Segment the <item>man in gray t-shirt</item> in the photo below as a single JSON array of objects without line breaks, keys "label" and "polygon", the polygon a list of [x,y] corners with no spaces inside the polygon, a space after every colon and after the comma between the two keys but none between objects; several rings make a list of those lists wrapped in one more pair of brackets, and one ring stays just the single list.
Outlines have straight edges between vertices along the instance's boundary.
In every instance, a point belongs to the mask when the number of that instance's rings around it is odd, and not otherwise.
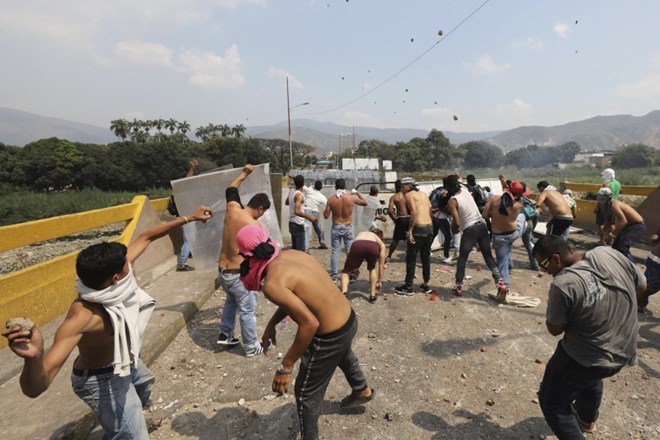
[{"label": "man in gray t-shirt", "polygon": [[619,252],[607,247],[599,247],[587,252],[574,251],[566,241],[557,236],[545,236],[538,241],[533,250],[534,257],[542,268],[548,271],[554,278],[549,290],[546,323],[549,332],[553,335],[565,334],[548,364],[539,390],[539,402],[547,422],[555,434],[562,439],[583,439],[581,432],[594,432],[603,389],[602,379],[614,375],[624,366],[636,363],[636,341],[638,329],[636,292],[646,290],[646,280],[641,271]]}]

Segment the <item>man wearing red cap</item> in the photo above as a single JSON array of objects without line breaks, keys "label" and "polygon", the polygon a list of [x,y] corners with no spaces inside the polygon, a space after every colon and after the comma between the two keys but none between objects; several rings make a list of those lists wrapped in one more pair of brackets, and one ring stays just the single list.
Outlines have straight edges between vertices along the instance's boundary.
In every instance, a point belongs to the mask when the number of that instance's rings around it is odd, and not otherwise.
[{"label": "man wearing red cap", "polygon": [[525,224],[517,221],[523,204],[520,199],[527,191],[526,185],[519,181],[513,181],[502,195],[494,195],[489,199],[482,212],[484,219],[491,219],[492,235],[492,245],[495,251],[498,268],[506,286],[506,289],[499,289],[497,299],[502,302],[506,302],[506,296],[510,288],[510,284],[509,265],[511,264],[512,252],[512,244],[523,232]]},{"label": "man wearing red cap", "polygon": [[349,302],[341,293],[326,271],[315,258],[301,251],[291,250],[282,253],[277,245],[260,225],[250,225],[242,227],[236,237],[239,251],[244,258],[241,268],[241,279],[248,290],[257,290],[261,288],[268,299],[279,307],[270,320],[263,334],[262,343],[266,354],[270,345],[276,345],[276,325],[288,315],[299,325],[293,343],[282,359],[273,379],[272,390],[278,393],[287,393],[295,362],[301,358],[299,370],[295,384],[295,393],[302,439],[317,439],[320,408],[326,389],[337,367],[342,370],[353,391],[339,403],[343,409],[358,406],[371,400],[376,393],[369,387],[351,346],[358,327],[357,318]]}]

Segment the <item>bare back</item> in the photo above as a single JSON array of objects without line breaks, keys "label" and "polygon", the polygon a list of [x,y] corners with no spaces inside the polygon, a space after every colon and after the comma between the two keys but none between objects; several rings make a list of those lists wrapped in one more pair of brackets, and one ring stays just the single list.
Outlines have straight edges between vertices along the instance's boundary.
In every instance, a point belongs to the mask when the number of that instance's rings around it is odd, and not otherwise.
[{"label": "bare back", "polygon": [[544,190],[539,196],[537,200],[538,207],[539,206],[544,203],[548,208],[552,216],[572,216],[572,213],[567,201],[561,193],[557,191],[553,190]]},{"label": "bare back", "polygon": [[346,225],[352,224],[352,215],[354,206],[357,200],[359,200],[357,196],[353,194],[345,194],[340,197],[333,195],[328,199],[327,211],[329,209],[332,214],[332,223]]},{"label": "bare back", "polygon": [[405,198],[407,205],[410,207],[410,211],[412,222],[414,222],[412,226],[426,226],[432,224],[431,211],[431,206],[429,198],[425,193],[413,190],[406,193]]},{"label": "bare back", "polygon": [[296,310],[300,305],[300,301],[315,316],[319,324],[317,334],[321,335],[330,333],[339,329],[347,322],[351,312],[351,307],[349,302],[329,276],[325,268],[313,257],[303,252],[294,250],[288,250],[283,252],[268,265],[266,279],[263,290],[268,299],[281,307],[296,320]]},{"label": "bare back", "polygon": [[637,223],[641,223],[644,221],[642,216],[635,209],[629,205],[623,202],[616,200],[611,200],[612,208],[612,214],[615,216],[617,223],[622,223],[622,220],[625,220],[624,224]]},{"label": "bare back", "polygon": [[255,220],[245,209],[241,208],[239,204],[235,202],[231,202],[228,206],[224,222],[222,236],[222,244],[218,262],[219,268],[226,270],[229,269],[238,269],[244,258],[238,254],[239,251],[236,239],[239,230],[244,226],[251,224],[259,224],[258,220]]},{"label": "bare back", "polygon": [[393,195],[390,199],[390,205],[393,205],[396,210],[396,216],[409,216],[410,214],[406,200],[404,195],[401,190]]},{"label": "bare back", "polygon": [[498,233],[509,232],[517,229],[517,218],[520,213],[523,204],[519,201],[514,201],[513,206],[507,207],[507,215],[503,215],[499,212],[499,208],[501,201],[501,195],[493,195],[488,201],[483,211],[483,216],[485,219],[490,218],[491,220],[492,233]]}]

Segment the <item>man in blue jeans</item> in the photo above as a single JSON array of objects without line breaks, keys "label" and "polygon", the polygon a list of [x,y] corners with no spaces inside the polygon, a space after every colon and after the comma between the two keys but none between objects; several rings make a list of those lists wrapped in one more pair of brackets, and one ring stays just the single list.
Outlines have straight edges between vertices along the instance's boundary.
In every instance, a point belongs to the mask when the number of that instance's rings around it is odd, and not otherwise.
[{"label": "man in blue jeans", "polygon": [[[52,347],[44,355],[44,336],[38,327],[27,328],[20,325],[11,325],[1,333],[8,339],[9,348],[25,360],[20,380],[21,389],[26,396],[34,398],[46,391],[72,352],[77,348],[78,356],[74,362],[71,380],[74,392],[90,407],[104,431],[104,438],[148,440],[150,428],[142,410],[149,406],[155,375],[139,360],[143,335],[156,301],[138,286],[131,265],[147,248],[151,243],[190,221],[206,221],[212,217],[211,209],[203,204],[194,212],[165,223],[160,223],[146,230],[128,245],[106,242],[95,244],[81,251],[76,260],[76,291],[80,294],[71,305],[62,324],[57,329]],[[35,408],[35,416],[39,416],[39,409]]]},{"label": "man in blue jeans", "polygon": [[621,253],[609,247],[598,247],[588,252],[577,252],[560,236],[548,235],[543,237],[536,243],[533,252],[538,264],[554,277],[549,290],[546,323],[548,331],[555,336],[565,333],[546,368],[539,392],[539,402],[545,418],[552,431],[562,440],[584,439],[582,432],[595,433],[603,391],[603,378],[611,377],[625,366],[636,363],[636,344],[638,328],[636,293],[646,290],[646,279],[639,269]]},{"label": "man in blue jeans", "polygon": [[336,282],[338,278],[339,252],[339,248],[343,240],[345,254],[348,254],[354,235],[354,229],[352,223],[352,217],[353,209],[356,204],[360,206],[366,206],[367,202],[357,191],[353,190],[350,192],[346,190],[346,184],[344,178],[338,178],[335,183],[335,187],[336,193],[328,198],[328,202],[324,211],[324,218],[329,218],[332,212],[331,247],[331,267],[330,276]]},{"label": "man in blue jeans", "polygon": [[230,184],[226,191],[226,199],[227,205],[223,228],[221,248],[218,265],[219,272],[218,280],[226,294],[220,325],[220,331],[217,344],[231,347],[239,344],[239,340],[234,337],[235,319],[238,310],[240,319],[244,350],[247,357],[251,357],[264,352],[258,340],[256,329],[256,308],[258,291],[248,291],[240,280],[240,268],[243,258],[239,253],[236,241],[236,235],[242,226],[253,224],[259,224],[258,220],[270,207],[270,201],[266,193],[258,193],[251,198],[246,207],[242,205],[238,189],[241,184],[253,170],[253,165],[247,164],[239,175]]},{"label": "man in blue jeans", "polygon": [[483,210],[483,216],[486,220],[490,219],[492,232],[492,245],[495,252],[498,269],[506,285],[506,289],[500,289],[497,296],[498,301],[506,303],[506,296],[510,288],[509,266],[512,260],[512,244],[523,232],[527,223],[523,222],[519,223],[518,218],[523,205],[521,198],[527,190],[526,186],[520,181],[513,181],[502,195],[493,195],[486,204]]}]

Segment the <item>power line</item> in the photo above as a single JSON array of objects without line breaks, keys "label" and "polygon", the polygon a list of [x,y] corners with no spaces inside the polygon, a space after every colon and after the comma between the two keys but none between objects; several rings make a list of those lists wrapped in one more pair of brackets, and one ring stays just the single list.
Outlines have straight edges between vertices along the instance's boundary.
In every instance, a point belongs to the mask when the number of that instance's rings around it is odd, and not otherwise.
[{"label": "power line", "polygon": [[309,113],[311,115],[318,115],[327,113],[338,110],[358,101],[381,87],[396,77],[418,61],[458,29],[476,14],[481,9],[491,0],[486,0],[467,16],[455,26],[446,34],[418,56],[411,61],[398,71],[368,91],[360,95],[352,100],[333,108],[319,112]]}]

